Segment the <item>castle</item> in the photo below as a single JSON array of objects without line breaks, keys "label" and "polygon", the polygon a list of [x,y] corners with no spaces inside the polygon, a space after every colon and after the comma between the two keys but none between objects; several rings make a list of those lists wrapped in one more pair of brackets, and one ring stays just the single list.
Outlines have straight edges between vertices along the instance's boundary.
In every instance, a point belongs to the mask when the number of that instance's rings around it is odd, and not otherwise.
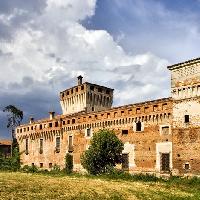
[{"label": "castle", "polygon": [[60,93],[60,101],[63,113],[62,115],[57,115],[53,112],[49,112],[49,118],[38,120],[31,118],[29,123],[20,126],[16,128],[16,136],[18,141],[21,154],[21,160],[23,165],[35,165],[40,168],[51,169],[55,164],[63,168],[65,164],[64,158],[67,152],[73,156],[74,171],[79,171],[83,170],[80,161],[80,156],[89,146],[93,133],[100,129],[113,129],[116,134],[124,143],[123,158],[122,169],[127,170],[132,173],[139,173],[143,172],[150,173],[171,173],[175,175],[182,175],[187,174],[196,175],[200,174],[200,57],[189,61],[167,66],[171,73],[171,97],[117,107],[112,107],[113,97],[113,89],[86,82],[81,82],[83,77],[79,76],[77,85]]}]

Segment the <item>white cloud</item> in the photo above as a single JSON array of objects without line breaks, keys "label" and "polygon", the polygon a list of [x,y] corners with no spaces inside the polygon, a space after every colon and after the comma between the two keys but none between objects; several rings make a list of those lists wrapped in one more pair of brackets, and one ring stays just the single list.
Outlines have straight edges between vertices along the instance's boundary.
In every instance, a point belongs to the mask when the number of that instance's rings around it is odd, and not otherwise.
[{"label": "white cloud", "polygon": [[[156,56],[149,52],[139,55],[133,55],[124,51],[124,50],[113,38],[106,30],[88,30],[79,22],[95,14],[96,0],[48,0],[47,5],[40,15],[32,17],[24,26],[17,31],[12,44],[3,46],[2,45],[0,57],[1,68],[0,80],[5,84],[1,90],[4,90],[14,83],[21,84],[21,89],[18,87],[12,87],[10,93],[18,91],[24,93],[31,91],[33,85],[29,84],[24,85],[24,77],[29,77],[38,83],[47,87],[47,83],[52,83],[56,91],[65,89],[76,82],[72,80],[79,74],[83,74],[87,80],[99,84],[104,84],[108,86],[116,88],[116,96],[115,103],[120,104],[131,103],[135,101],[166,96],[168,91],[163,89],[169,80],[169,75],[166,69],[167,61]],[[71,81],[71,85],[65,85],[65,81]],[[53,86],[50,84],[49,89]]]}]

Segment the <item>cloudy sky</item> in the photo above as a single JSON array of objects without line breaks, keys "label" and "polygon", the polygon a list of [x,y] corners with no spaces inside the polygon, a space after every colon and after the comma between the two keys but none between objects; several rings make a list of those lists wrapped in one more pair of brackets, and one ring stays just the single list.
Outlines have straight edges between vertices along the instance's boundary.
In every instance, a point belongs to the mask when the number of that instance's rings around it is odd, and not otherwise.
[{"label": "cloudy sky", "polygon": [[[0,0],[0,109],[2,110],[6,105],[13,104],[23,110],[25,114],[24,123],[31,114],[37,119],[48,116],[48,110],[54,110],[61,114],[58,96],[59,92],[76,84],[77,75],[83,75],[85,81],[91,82],[115,88],[114,105],[121,105],[153,99],[170,96],[170,77],[166,66],[172,64],[193,58],[199,57],[200,47],[200,0],[194,0],[79,0]],[[9,138],[9,133],[6,127],[6,114],[0,111],[0,138]]]}]

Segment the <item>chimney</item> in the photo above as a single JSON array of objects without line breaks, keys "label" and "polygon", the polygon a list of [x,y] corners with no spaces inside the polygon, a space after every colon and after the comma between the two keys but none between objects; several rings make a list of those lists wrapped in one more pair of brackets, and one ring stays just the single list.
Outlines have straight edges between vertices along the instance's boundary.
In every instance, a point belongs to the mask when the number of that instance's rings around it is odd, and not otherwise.
[{"label": "chimney", "polygon": [[78,81],[78,85],[82,85],[82,81],[83,77],[80,75],[77,77]]},{"label": "chimney", "polygon": [[31,125],[34,121],[34,118],[32,117],[30,117],[29,122]]},{"label": "chimney", "polygon": [[50,120],[52,120],[54,118],[55,114],[55,112],[49,112],[50,116]]}]

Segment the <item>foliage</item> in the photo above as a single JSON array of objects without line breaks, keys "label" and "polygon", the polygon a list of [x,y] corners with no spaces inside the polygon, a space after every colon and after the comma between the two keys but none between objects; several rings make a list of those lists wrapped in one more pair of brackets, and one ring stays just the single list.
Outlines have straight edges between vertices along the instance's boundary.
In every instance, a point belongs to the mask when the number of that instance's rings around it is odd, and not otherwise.
[{"label": "foliage", "polygon": [[13,148],[13,152],[12,157],[5,158],[2,153],[1,155],[0,153],[0,170],[5,170],[16,171],[20,169],[20,156],[18,147],[16,146],[17,147]]},{"label": "foliage", "polygon": [[6,106],[3,110],[3,112],[7,112],[9,113],[8,117],[8,121],[7,128],[12,128],[12,130],[17,126],[19,126],[23,118],[23,111],[19,110],[18,108],[13,105],[8,105],[10,106]]},{"label": "foliage", "polygon": [[38,172],[38,168],[34,165],[31,166],[25,165],[21,168],[21,171],[29,173],[34,173]]},{"label": "foliage", "polygon": [[73,156],[71,154],[67,153],[65,157],[65,170],[67,174],[68,174],[72,173],[73,169]]},{"label": "foliage", "polygon": [[105,130],[99,130],[98,132],[94,133],[93,137],[91,140],[91,144],[88,150],[86,150],[84,154],[81,157],[81,163],[86,170],[91,174],[97,175],[98,174],[102,174],[107,172],[113,168],[116,164],[121,162],[121,156],[123,148],[123,144],[118,138],[113,131],[108,130],[104,129]]}]

